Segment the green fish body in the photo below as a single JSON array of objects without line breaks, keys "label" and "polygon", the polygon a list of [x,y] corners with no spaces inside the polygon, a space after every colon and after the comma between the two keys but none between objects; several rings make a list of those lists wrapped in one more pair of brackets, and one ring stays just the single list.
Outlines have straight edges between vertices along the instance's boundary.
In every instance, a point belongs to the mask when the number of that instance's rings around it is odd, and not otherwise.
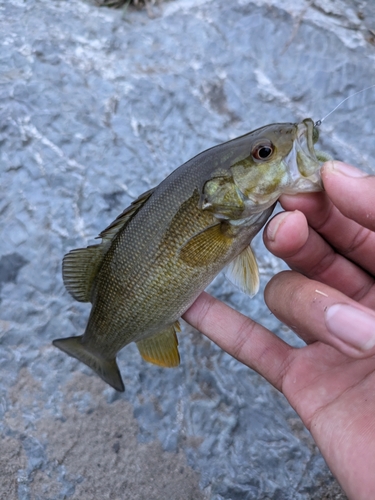
[{"label": "green fish body", "polygon": [[267,221],[279,196],[284,193],[310,192],[322,189],[319,172],[321,164],[313,149],[317,131],[309,118],[298,124],[275,124],[267,126],[203,152],[178,168],[156,187],[142,195],[99,235],[103,239],[101,244],[70,251],[63,259],[63,277],[66,288],[76,300],[93,303],[85,333],[81,336],[55,340],[53,345],[90,366],[100,377],[117,390],[123,391],[124,387],[116,361],[117,354],[124,346],[135,341],[144,359],[161,366],[170,367],[179,365],[178,343],[176,333],[179,329],[178,320],[219,272],[227,265],[233,281],[244,291],[252,295],[257,291],[259,283],[257,264],[249,245],[253,238]]}]

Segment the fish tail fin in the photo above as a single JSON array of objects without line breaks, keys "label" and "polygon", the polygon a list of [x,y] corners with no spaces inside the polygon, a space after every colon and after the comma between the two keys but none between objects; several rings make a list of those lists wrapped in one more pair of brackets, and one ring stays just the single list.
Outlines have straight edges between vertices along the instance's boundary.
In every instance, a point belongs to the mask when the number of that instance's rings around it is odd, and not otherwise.
[{"label": "fish tail fin", "polygon": [[107,360],[98,356],[87,348],[82,342],[82,336],[58,339],[53,341],[53,345],[69,355],[84,363],[100,376],[103,380],[119,392],[124,392],[125,389],[116,360],[115,358]]}]

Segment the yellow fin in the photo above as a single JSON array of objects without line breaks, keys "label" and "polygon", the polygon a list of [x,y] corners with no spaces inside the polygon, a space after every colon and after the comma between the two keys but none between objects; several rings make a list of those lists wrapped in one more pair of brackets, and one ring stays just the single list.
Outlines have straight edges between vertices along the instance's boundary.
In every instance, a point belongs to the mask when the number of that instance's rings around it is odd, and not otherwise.
[{"label": "yellow fin", "polygon": [[[178,350],[178,341],[175,330],[177,328],[174,324],[166,330],[151,337],[137,342],[137,346],[142,357],[145,361],[164,367],[174,367],[178,366],[180,362],[180,358]],[[180,328],[178,322],[176,322],[179,328]]]},{"label": "yellow fin", "polygon": [[149,190],[141,195],[114,220],[108,227],[99,234],[98,238],[101,238],[106,241],[112,241],[119,231],[123,228],[150,197],[154,191],[155,187],[154,189]]},{"label": "yellow fin", "polygon": [[259,291],[259,271],[256,259],[250,246],[247,246],[233,261],[228,264],[224,271],[226,277],[236,286],[242,291],[253,297]]},{"label": "yellow fin", "polygon": [[188,265],[196,267],[202,267],[211,263],[224,255],[227,251],[229,247],[233,242],[233,238],[229,237],[223,233],[220,223],[213,226],[211,226],[192,237],[180,250],[180,258]]},{"label": "yellow fin", "polygon": [[111,359],[103,359],[102,357],[98,356],[86,347],[82,342],[82,336],[75,337],[72,337],[53,340],[53,345],[57,347],[64,352],[84,363],[94,371],[107,383],[119,392],[124,392],[125,388],[115,358]]},{"label": "yellow fin", "polygon": [[63,263],[63,278],[64,284],[69,293],[78,301],[85,302],[89,302],[91,297],[91,292],[93,283],[108,247],[108,244],[102,244],[90,246],[86,248],[80,248],[72,250],[64,256]]}]

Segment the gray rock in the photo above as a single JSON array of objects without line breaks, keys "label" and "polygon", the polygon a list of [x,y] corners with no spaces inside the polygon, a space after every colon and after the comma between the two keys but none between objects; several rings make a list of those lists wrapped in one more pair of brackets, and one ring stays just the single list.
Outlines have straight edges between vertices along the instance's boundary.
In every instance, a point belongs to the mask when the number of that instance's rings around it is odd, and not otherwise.
[{"label": "gray rock", "polygon": [[[171,170],[204,149],[268,123],[297,120],[310,116],[319,120],[350,94],[373,83],[375,9],[371,1],[213,0],[174,0],[153,8],[153,19],[144,11],[111,10],[80,1],[56,0],[0,0],[0,159],[1,165],[0,230],[0,443],[0,498],[14,499],[204,499],[306,499],[344,498],[311,438],[282,396],[262,379],[187,326],[180,336],[182,364],[177,370],[164,370],[144,364],[133,344],[122,351],[119,363],[127,390],[122,396],[103,384],[89,369],[50,346],[54,338],[79,334],[85,328],[90,306],[75,302],[63,288],[60,260],[69,249],[86,245],[137,196],[162,180]],[[374,88],[347,101],[321,125],[321,147],[331,154],[373,172],[375,96]],[[272,317],[263,302],[263,285],[284,265],[266,252],[259,237],[255,243],[261,268],[262,290],[252,301],[219,276],[209,288],[213,294],[267,326],[293,345],[301,345],[294,335]]]}]

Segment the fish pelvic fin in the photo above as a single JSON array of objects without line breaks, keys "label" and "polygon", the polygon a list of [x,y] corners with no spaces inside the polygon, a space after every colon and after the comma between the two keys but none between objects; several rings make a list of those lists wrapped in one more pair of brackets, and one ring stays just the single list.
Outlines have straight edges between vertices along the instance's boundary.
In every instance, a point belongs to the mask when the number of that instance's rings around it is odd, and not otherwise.
[{"label": "fish pelvic fin", "polygon": [[77,359],[87,365],[95,372],[108,384],[119,392],[124,392],[125,389],[117,363],[115,358],[107,360],[98,356],[87,348],[82,342],[82,336],[81,336],[67,338],[57,339],[53,341],[53,345],[69,355]]},{"label": "fish pelvic fin", "polygon": [[242,291],[252,297],[259,291],[259,272],[257,262],[253,252],[250,246],[247,246],[233,261],[228,264],[224,271],[225,277]]},{"label": "fish pelvic fin", "polygon": [[178,321],[176,323],[167,329],[146,339],[137,342],[137,346],[143,359],[148,362],[163,367],[177,367],[180,362],[180,358],[178,348],[178,341],[176,331],[180,331],[180,327]]}]

